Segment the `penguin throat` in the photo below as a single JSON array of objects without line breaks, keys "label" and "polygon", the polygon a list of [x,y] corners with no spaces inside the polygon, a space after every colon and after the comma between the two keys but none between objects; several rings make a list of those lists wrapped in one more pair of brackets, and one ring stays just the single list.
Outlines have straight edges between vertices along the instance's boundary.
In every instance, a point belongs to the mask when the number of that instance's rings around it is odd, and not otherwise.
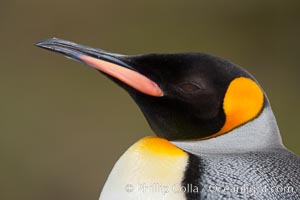
[{"label": "penguin throat", "polygon": [[193,141],[177,141],[171,142],[180,148],[186,151],[190,152],[194,154],[211,153],[228,153],[247,152],[251,151],[264,150],[272,148],[283,148],[283,146],[280,134],[275,117],[270,106],[267,104],[260,115],[256,118],[249,122],[227,133],[217,137],[205,140]]}]

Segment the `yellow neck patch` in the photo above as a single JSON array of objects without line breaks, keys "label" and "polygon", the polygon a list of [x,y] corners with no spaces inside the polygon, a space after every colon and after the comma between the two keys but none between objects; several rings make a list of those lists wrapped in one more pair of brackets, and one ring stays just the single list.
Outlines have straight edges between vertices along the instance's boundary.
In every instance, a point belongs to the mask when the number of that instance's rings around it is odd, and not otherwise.
[{"label": "yellow neck patch", "polygon": [[185,152],[174,145],[167,140],[165,139],[153,136],[149,136],[142,139],[138,142],[136,143],[135,148],[136,148],[141,151],[144,152],[146,151],[150,153],[154,153],[158,155],[181,156],[186,154]]},{"label": "yellow neck patch", "polygon": [[[100,200],[115,199],[129,200],[134,199],[141,199],[145,200],[156,199],[162,200],[164,199],[181,200],[185,199],[185,194],[182,192],[177,192],[177,186],[181,186],[189,159],[189,155],[165,139],[157,137],[145,137],[134,144],[122,155],[115,165],[106,182],[100,197]],[[169,189],[168,192],[162,192],[162,190]],[[170,191],[176,187],[176,191]],[[129,185],[130,192],[127,190]]]},{"label": "yellow neck patch", "polygon": [[233,80],[230,84],[226,92],[223,103],[223,107],[226,119],[225,123],[219,132],[213,135],[208,138],[213,137],[221,135],[249,121],[255,118],[260,112],[263,106],[264,102],[264,95],[262,91],[258,85],[254,81],[249,78],[244,77],[240,77]]}]

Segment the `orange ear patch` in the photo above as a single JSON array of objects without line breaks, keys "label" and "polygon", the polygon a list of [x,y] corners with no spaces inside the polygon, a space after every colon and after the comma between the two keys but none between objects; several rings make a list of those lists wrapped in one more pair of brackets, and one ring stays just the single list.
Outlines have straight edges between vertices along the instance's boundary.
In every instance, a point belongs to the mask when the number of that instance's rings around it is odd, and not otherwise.
[{"label": "orange ear patch", "polygon": [[254,81],[249,78],[244,77],[240,77],[233,80],[230,84],[226,92],[223,103],[223,107],[226,118],[225,124],[220,131],[213,135],[213,137],[220,135],[229,131],[255,118],[260,112],[263,106],[264,102],[264,95],[262,91],[258,85]]}]

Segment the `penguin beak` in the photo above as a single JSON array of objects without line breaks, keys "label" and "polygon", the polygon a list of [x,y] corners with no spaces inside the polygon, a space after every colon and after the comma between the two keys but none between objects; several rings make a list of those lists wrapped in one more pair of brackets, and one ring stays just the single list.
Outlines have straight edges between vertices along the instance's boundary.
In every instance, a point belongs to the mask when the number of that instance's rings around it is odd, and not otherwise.
[{"label": "penguin beak", "polygon": [[126,57],[120,54],[116,54],[107,52],[100,49],[92,48],[87,46],[81,45],[68,41],[62,39],[54,38],[49,39],[36,43],[37,46],[48,50],[63,54],[67,57],[79,62],[83,63],[96,69],[107,75],[116,79],[140,92],[150,96],[159,97],[163,96],[163,92],[157,84],[144,75],[140,73],[134,68],[120,59]]}]

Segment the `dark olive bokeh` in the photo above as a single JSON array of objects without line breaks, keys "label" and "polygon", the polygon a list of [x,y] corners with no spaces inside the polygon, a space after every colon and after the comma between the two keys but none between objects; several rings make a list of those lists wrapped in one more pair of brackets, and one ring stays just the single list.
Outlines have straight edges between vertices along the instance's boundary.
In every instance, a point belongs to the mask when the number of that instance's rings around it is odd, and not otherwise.
[{"label": "dark olive bokeh", "polygon": [[285,145],[296,153],[300,154],[299,138],[299,109],[300,23],[300,1],[281,1],[277,0],[267,1],[254,0],[250,1],[181,1],[177,0],[167,1],[154,0],[150,1],[94,0],[81,1],[77,0],[52,0],[48,1],[28,0],[1,0],[0,5],[0,82],[1,99],[0,110],[0,155],[1,159],[0,168],[0,199],[21,199],[66,200],[97,199],[106,178],[118,157],[136,140],[152,133],[138,108],[125,92],[99,73],[81,64],[73,62],[53,53],[42,50],[32,45],[37,41],[50,37],[59,37],[118,53],[135,54],[154,52],[185,52],[196,51],[214,54],[229,60],[246,68],[258,79],[268,94],[280,127]]}]

